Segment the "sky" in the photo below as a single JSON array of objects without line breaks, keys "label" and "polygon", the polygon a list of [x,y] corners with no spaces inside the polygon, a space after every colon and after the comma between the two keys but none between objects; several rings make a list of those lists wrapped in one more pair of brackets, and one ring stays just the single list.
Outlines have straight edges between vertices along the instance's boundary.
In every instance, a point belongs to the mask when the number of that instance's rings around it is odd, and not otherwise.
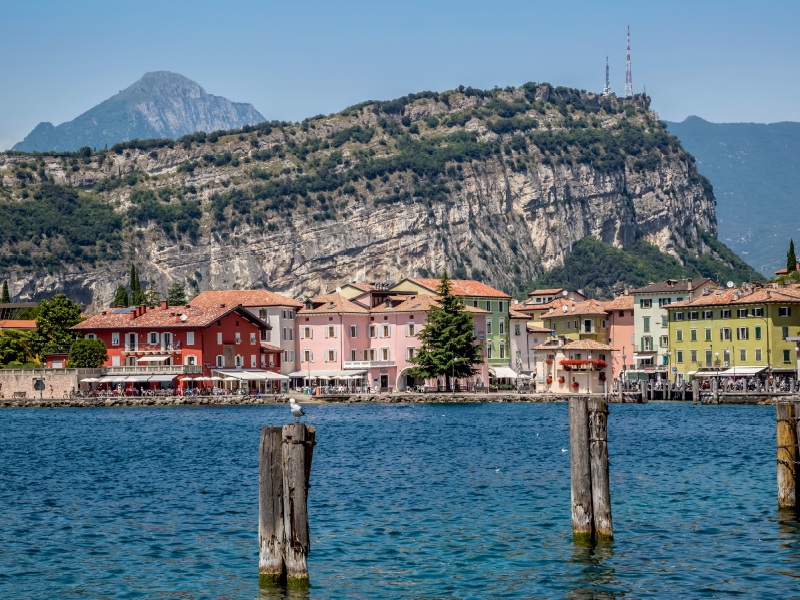
[{"label": "sky", "polygon": [[621,95],[625,81],[626,26],[631,25],[633,92],[647,91],[661,119],[679,121],[692,114],[714,122],[755,122],[800,121],[800,35],[800,2],[674,1],[669,2],[493,1],[314,2],[137,0],[133,2],[86,1],[0,0],[0,150],[9,148],[44,120],[56,125],[72,119],[136,81],[147,71],[168,70],[195,80],[210,93],[253,104],[267,119],[298,121],[321,113],[326,115],[367,99],[389,99],[424,90],[444,91],[462,85],[483,88],[517,86],[531,80],[601,92],[604,84],[606,55],[609,59],[612,90]]}]

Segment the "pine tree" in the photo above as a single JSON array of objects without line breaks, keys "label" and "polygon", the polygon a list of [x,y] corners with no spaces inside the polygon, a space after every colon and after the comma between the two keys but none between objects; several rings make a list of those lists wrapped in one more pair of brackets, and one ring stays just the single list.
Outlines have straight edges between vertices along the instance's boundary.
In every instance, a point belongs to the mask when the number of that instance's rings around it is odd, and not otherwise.
[{"label": "pine tree", "polygon": [[181,306],[186,304],[187,300],[185,286],[180,282],[176,281],[171,286],[168,291],[167,299],[169,306]]},{"label": "pine tree", "polygon": [[158,307],[161,303],[161,295],[156,285],[152,281],[147,289],[146,293],[143,294],[144,298],[144,303],[149,307]]},{"label": "pine tree", "polygon": [[4,280],[2,288],[2,298],[0,298],[0,303],[7,304],[11,302],[8,287],[8,281]]},{"label": "pine tree", "polygon": [[791,238],[789,250],[787,254],[787,274],[797,270],[797,261],[793,241]]},{"label": "pine tree", "polygon": [[451,377],[460,378],[470,377],[477,372],[474,365],[483,363],[482,344],[476,344],[473,332],[473,315],[466,310],[462,300],[450,294],[450,279],[444,270],[437,288],[439,306],[432,305],[428,313],[426,324],[418,336],[422,343],[418,354],[409,361],[416,366],[408,370],[408,374],[414,377],[429,379],[444,376],[449,386]]},{"label": "pine tree", "polygon": [[126,307],[129,305],[128,300],[128,294],[126,289],[123,285],[119,285],[116,291],[115,296],[113,302],[113,307]]}]

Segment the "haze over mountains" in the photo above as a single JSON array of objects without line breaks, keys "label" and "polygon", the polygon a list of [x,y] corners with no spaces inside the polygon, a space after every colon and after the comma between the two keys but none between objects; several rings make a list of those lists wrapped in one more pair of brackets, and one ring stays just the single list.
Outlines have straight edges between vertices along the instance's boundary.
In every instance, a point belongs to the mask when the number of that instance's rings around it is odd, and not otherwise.
[{"label": "haze over mountains", "polygon": [[251,104],[233,102],[225,98],[209,94],[197,83],[181,75],[165,71],[148,72],[135,83],[71,121],[56,126],[43,121],[22,141],[12,147],[19,151],[74,151],[86,146],[98,149],[132,139],[175,138],[198,131],[212,131],[232,129],[263,122],[264,118]]},{"label": "haze over mountains", "polygon": [[746,123],[711,123],[693,115],[679,123],[667,122],[668,130],[679,138],[683,146],[696,158],[698,171],[711,181],[717,200],[718,238],[757,270],[770,277],[775,270],[785,267],[785,258],[790,237],[800,238],[800,220],[796,212],[798,191],[800,187],[800,122],[783,122],[768,124]]}]

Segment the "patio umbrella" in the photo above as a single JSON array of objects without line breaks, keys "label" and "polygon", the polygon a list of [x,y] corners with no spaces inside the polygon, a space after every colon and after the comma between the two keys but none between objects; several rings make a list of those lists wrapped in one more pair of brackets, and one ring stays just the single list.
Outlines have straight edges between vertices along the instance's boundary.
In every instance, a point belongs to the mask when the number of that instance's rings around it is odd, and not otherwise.
[{"label": "patio umbrella", "polygon": [[98,382],[100,381],[99,378],[89,377],[90,378],[85,378],[81,380],[81,383],[89,383]]}]

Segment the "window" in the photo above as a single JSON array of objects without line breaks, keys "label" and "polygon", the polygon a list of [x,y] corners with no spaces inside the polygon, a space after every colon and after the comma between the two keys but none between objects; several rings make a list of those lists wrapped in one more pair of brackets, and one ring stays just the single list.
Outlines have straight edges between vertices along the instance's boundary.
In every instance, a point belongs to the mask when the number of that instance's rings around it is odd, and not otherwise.
[{"label": "window", "polygon": [[486,331],[487,335],[491,335],[492,333],[492,319],[487,317],[486,322]]},{"label": "window", "polygon": [[692,363],[696,363],[698,362],[697,355],[697,350],[691,350],[690,353],[690,360]]},{"label": "window", "polygon": [[390,325],[382,325],[381,330],[381,337],[386,338],[387,338],[391,337],[390,332]]},{"label": "window", "polygon": [[[349,328],[349,334],[350,338],[358,338],[358,326],[354,325],[350,325]],[[352,359],[355,360],[357,359]]]},{"label": "window", "polygon": [[499,334],[503,335],[504,333],[505,335],[505,319],[501,318],[500,320],[499,318]]},{"label": "window", "polygon": [[282,329],[282,339],[285,340],[289,340],[289,341],[293,339],[293,328],[289,327],[285,327],[283,328]]},{"label": "window", "polygon": [[185,364],[191,366],[193,366],[197,364],[196,356],[192,355],[189,355],[185,357]]},{"label": "window", "polygon": [[676,362],[680,364],[684,363],[683,362],[684,352],[680,350],[676,352]]},{"label": "window", "polygon": [[499,358],[503,359],[504,357],[505,359],[505,344],[501,342],[499,348]]},{"label": "window", "polygon": [[389,355],[390,357],[389,349],[387,348],[382,348],[381,351],[381,360],[384,361],[388,361],[390,360]]},{"label": "window", "polygon": [[376,325],[372,324],[368,326],[368,337],[371,338],[377,338],[377,334],[378,330]]},{"label": "window", "polygon": [[724,309],[726,310],[721,310],[721,318],[723,319],[727,319],[731,318],[731,310],[729,309]]},{"label": "window", "polygon": [[644,317],[643,320],[643,330],[646,334],[650,332],[650,317]]},{"label": "window", "polygon": [[726,328],[720,328],[720,339],[724,341],[727,340],[731,340],[732,338],[732,332],[731,328],[724,327]]},{"label": "window", "polygon": [[478,300],[473,300],[473,307],[478,308]]},{"label": "window", "polygon": [[374,349],[365,349],[363,353],[364,355],[364,360],[367,361],[375,361],[376,359],[376,350]]},{"label": "window", "polygon": [[705,365],[706,367],[710,367],[712,366],[713,358],[713,354],[711,350],[706,350],[705,353]]},{"label": "window", "polygon": [[120,334],[117,332],[115,332],[111,334],[111,342],[112,346],[119,346],[120,342]]},{"label": "window", "polygon": [[713,312],[710,310],[706,310],[702,311],[702,317],[704,320],[708,320],[713,318]]},{"label": "window", "polygon": [[486,300],[486,310],[491,312],[491,301]]},{"label": "window", "polygon": [[689,311],[688,314],[688,319],[691,320],[698,320],[699,312],[697,311]]},{"label": "window", "polygon": [[593,333],[593,327],[594,323],[593,320],[589,319],[585,319],[584,322],[584,333]]},{"label": "window", "polygon": [[487,358],[490,359],[492,358],[493,351],[493,345],[491,341],[489,341],[486,346],[487,354]]},{"label": "window", "polygon": [[326,326],[325,331],[325,337],[328,338],[336,338],[337,336],[337,330],[336,326],[328,325],[330,326]]},{"label": "window", "polygon": [[251,368],[258,368],[257,357],[256,355],[251,355],[250,360],[251,365],[250,363]]},{"label": "window", "polygon": [[267,318],[267,310],[262,308],[263,309],[259,309],[259,318],[263,320]]},{"label": "window", "polygon": [[747,350],[743,348],[740,349],[740,354],[739,359],[740,363],[745,363],[747,360]]},{"label": "window", "polygon": [[691,342],[697,341],[697,329],[693,329],[690,329],[690,341],[693,341]]},{"label": "window", "polygon": [[785,327],[785,326],[781,328],[781,335],[783,340],[785,340],[788,338],[789,334],[789,327]]},{"label": "window", "polygon": [[765,309],[758,307],[760,308],[753,308],[752,312],[754,317],[763,317],[763,310]]},{"label": "window", "polygon": [[651,308],[652,306],[652,300],[650,299],[646,299],[642,298],[641,300],[640,298],[640,307],[643,308]]},{"label": "window", "polygon": [[[412,337],[416,336],[418,331],[415,323],[410,323],[406,325],[406,337]],[[475,335],[474,332],[473,335]]]},{"label": "window", "polygon": [[[269,367],[275,367],[275,355],[273,354],[269,354]],[[286,351],[285,353],[284,351],[284,361],[285,359]]]},{"label": "window", "polygon": [[668,317],[667,315],[663,315],[661,321],[662,328],[663,327],[668,327]]},{"label": "window", "polygon": [[737,330],[737,339],[740,340],[747,340],[748,338],[748,332],[749,328],[747,327],[738,327]]},{"label": "window", "polygon": [[664,335],[660,336],[660,346],[665,349],[668,345],[668,336]]},{"label": "window", "polygon": [[302,353],[301,358],[301,362],[306,362],[308,363],[313,362],[313,356],[312,351],[308,350],[304,350]]},{"label": "window", "polygon": [[645,352],[654,350],[653,349],[652,344],[652,337],[648,336],[646,336],[642,338],[642,351],[646,351]]},{"label": "window", "polygon": [[257,342],[256,337],[256,333],[252,332],[250,334],[250,343],[251,345],[255,345]]},{"label": "window", "polygon": [[406,351],[406,360],[408,361],[414,358],[418,355],[418,351],[417,349],[412,347],[413,348],[407,348]]},{"label": "window", "polygon": [[730,365],[730,350],[728,349],[724,349],[723,352],[723,362],[726,367]]},{"label": "window", "polygon": [[[572,328],[572,321],[568,320],[566,323],[566,327],[568,331],[569,330]],[[577,330],[577,325],[576,328]]]},{"label": "window", "polygon": [[783,350],[783,361],[784,363],[788,363],[791,361],[790,350]]},{"label": "window", "polygon": [[327,349],[325,355],[325,362],[336,362],[336,350],[331,349]]},{"label": "window", "polygon": [[660,298],[659,301],[659,307],[667,306],[667,305],[671,304],[671,298]]},{"label": "window", "polygon": [[744,309],[737,309],[737,314],[738,318],[745,318],[748,316],[748,312],[746,308]]},{"label": "window", "polygon": [[223,345],[223,336],[222,332],[217,332],[217,344],[221,345],[222,343]]},{"label": "window", "polygon": [[789,307],[779,307],[779,317],[787,317],[791,316],[791,308]]},{"label": "window", "polygon": [[712,341],[712,329],[710,328],[705,328],[705,341]]},{"label": "window", "polygon": [[758,362],[762,362],[762,349],[760,348],[756,348],[755,351],[755,361]]},{"label": "window", "polygon": [[601,322],[601,328],[603,329],[607,329],[608,327],[608,321],[604,319],[602,319]]},{"label": "window", "polygon": [[760,326],[755,326],[754,329],[754,335],[755,339],[760,340],[762,336],[762,327]]},{"label": "window", "polygon": [[216,366],[219,367],[224,367],[225,363],[224,356],[220,355],[216,355]]},{"label": "window", "polygon": [[676,342],[683,342],[683,330],[681,329],[677,329],[675,330],[676,336]]},{"label": "window", "polygon": [[241,333],[237,331],[235,334],[235,343],[237,344],[241,344],[241,339],[242,341],[241,334]]},{"label": "window", "polygon": [[159,342],[159,334],[156,332],[150,332],[148,335],[148,343],[151,344],[158,344]]},{"label": "window", "polygon": [[112,366],[119,366],[120,364],[120,357],[115,355],[111,357],[112,362]]},{"label": "window", "polygon": [[621,310],[617,312],[619,313],[618,316],[620,317],[624,317],[625,315],[625,311]]},{"label": "window", "polygon": [[308,326],[304,326],[300,328],[301,334],[301,339],[309,339],[313,338],[313,332],[312,327]]},{"label": "window", "polygon": [[520,336],[520,324],[516,323],[514,327],[514,335],[516,336]]},{"label": "window", "polygon": [[504,311],[504,303],[505,302],[501,301],[499,302],[498,303],[498,312],[503,313]]},{"label": "window", "polygon": [[243,357],[240,355],[236,355],[234,358],[234,363],[236,368],[244,366],[243,365]]},{"label": "window", "polygon": [[136,333],[126,333],[125,336],[125,350],[129,351],[138,349],[138,337]]},{"label": "window", "polygon": [[187,332],[186,335],[186,345],[194,345],[195,341],[195,333],[193,332]]},{"label": "window", "polygon": [[684,313],[682,312],[677,312],[675,313],[674,314],[674,321],[678,322],[679,321],[683,321],[684,319]]},{"label": "window", "polygon": [[261,333],[261,341],[270,342],[271,340],[271,330],[262,330]]}]

